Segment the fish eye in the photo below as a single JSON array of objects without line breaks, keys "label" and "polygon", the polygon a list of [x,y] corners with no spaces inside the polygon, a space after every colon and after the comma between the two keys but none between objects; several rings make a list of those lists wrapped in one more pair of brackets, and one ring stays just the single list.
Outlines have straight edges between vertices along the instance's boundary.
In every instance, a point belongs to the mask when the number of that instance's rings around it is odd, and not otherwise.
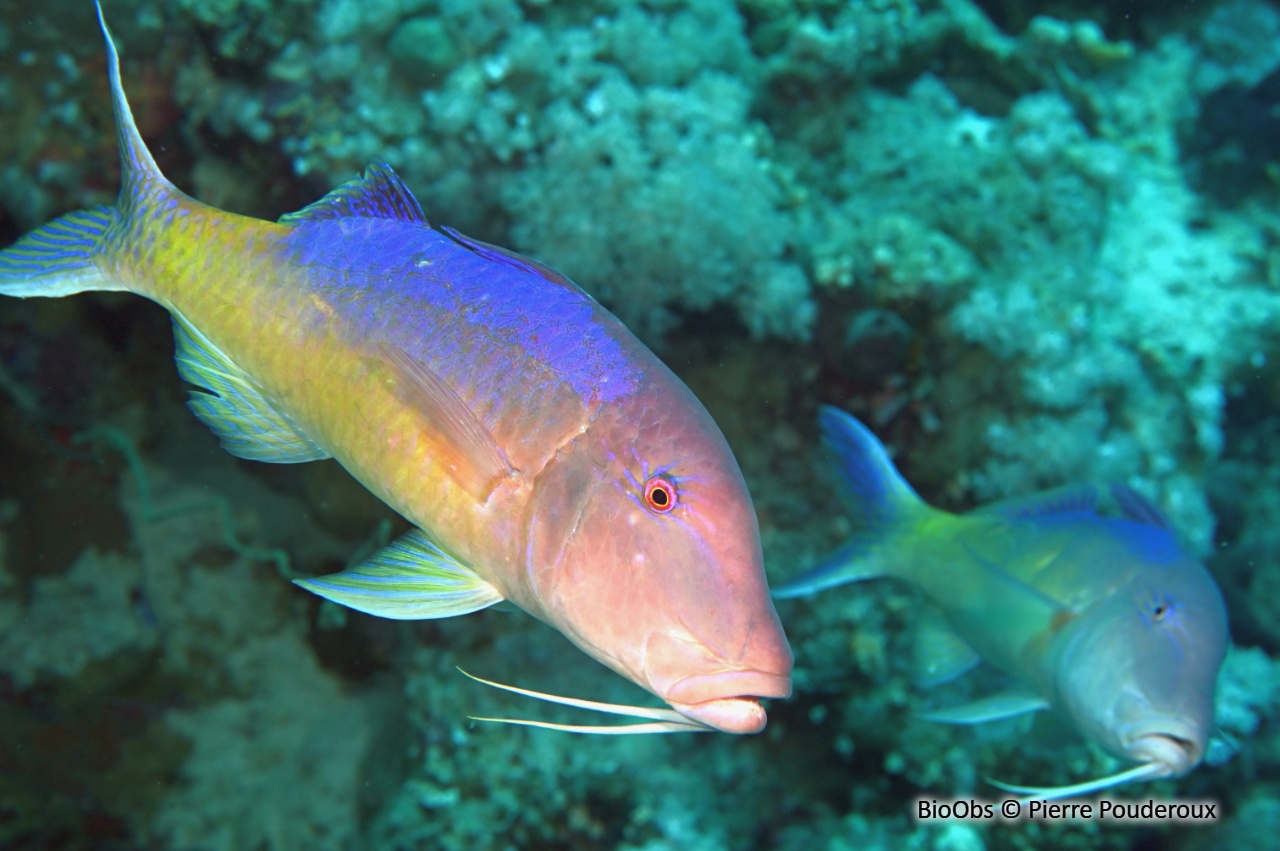
[{"label": "fish eye", "polygon": [[1150,616],[1154,622],[1159,622],[1171,615],[1174,609],[1174,603],[1170,600],[1166,598],[1151,601],[1149,608]]},{"label": "fish eye", "polygon": [[668,513],[674,508],[677,502],[677,495],[675,486],[671,481],[661,476],[653,476],[644,485],[644,500],[649,509],[660,514]]}]

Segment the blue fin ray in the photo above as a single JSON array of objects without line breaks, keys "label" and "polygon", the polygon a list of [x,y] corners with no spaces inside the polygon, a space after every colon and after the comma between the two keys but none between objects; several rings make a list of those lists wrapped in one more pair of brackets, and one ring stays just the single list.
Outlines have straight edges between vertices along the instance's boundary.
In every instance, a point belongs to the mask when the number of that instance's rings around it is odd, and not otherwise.
[{"label": "blue fin ray", "polygon": [[20,297],[60,297],[91,290],[128,290],[125,284],[104,274],[97,261],[108,230],[122,216],[127,219],[130,210],[145,202],[148,193],[176,191],[160,173],[139,134],[121,85],[118,55],[98,4],[97,11],[106,45],[110,86],[122,167],[122,187],[119,208],[103,206],[69,213],[31,232],[0,253],[0,295]]},{"label": "blue fin ray", "polygon": [[377,162],[367,166],[363,173],[344,182],[313,203],[297,211],[280,217],[279,222],[283,224],[297,224],[315,220],[361,218],[380,218],[430,225],[416,198],[390,166],[385,163]]}]

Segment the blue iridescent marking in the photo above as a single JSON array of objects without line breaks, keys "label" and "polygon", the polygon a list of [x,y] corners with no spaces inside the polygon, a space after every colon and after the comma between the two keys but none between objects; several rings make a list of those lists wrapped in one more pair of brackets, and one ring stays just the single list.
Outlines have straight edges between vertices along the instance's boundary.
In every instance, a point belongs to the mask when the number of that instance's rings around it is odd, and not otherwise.
[{"label": "blue iridescent marking", "polygon": [[584,398],[606,403],[623,399],[634,391],[642,378],[624,329],[580,290],[554,283],[533,272],[486,258],[426,225],[389,219],[317,219],[298,224],[282,244],[286,262],[309,269],[312,289],[355,331],[397,346],[448,377],[470,380],[481,396],[499,395],[517,388],[529,377],[513,374],[509,364],[492,364],[503,375],[479,376],[471,371],[498,347],[517,347]]}]

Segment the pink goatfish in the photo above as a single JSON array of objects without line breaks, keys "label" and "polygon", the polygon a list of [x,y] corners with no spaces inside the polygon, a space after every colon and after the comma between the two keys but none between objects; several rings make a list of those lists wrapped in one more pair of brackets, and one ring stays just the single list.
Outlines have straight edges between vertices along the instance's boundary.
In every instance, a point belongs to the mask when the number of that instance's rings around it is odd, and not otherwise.
[{"label": "pink goatfish", "polygon": [[334,457],[365,486],[418,527],[364,563],[338,574],[295,581],[325,598],[377,616],[410,620],[461,615],[507,600],[559,630],[586,653],[664,700],[672,709],[614,706],[523,692],[538,697],[645,719],[647,723],[576,730],[644,732],[709,729],[754,734],[767,724],[759,699],[789,696],[792,656],[766,586],[756,517],[738,465],[717,426],[691,392],[614,317],[568,279],[536,261],[429,224],[418,202],[387,165],[375,165],[304,209],[272,223],[219,211],[185,196],[161,175],[135,125],[121,85],[118,58],[99,6],[124,175],[118,205],[65,214],[0,252],[0,295],[60,297],[88,290],[128,290],[167,307],[173,317],[179,374],[194,386],[189,407],[237,457],[284,464]]},{"label": "pink goatfish", "polygon": [[1041,799],[1082,795],[1128,782],[1186,775],[1204,758],[1213,729],[1215,684],[1227,644],[1227,619],[1220,591],[1203,564],[1184,550],[1161,512],[1128,487],[1111,488],[1123,517],[1102,516],[1096,512],[1097,494],[1091,486],[1068,488],[989,506],[958,516],[927,506],[897,471],[881,443],[856,418],[826,406],[819,413],[825,441],[836,456],[851,509],[862,530],[814,570],[776,590],[776,598],[798,597],[843,583],[882,576],[900,578],[920,587],[945,617],[921,622],[916,648],[918,679],[925,686],[953,680],[984,660],[1014,677],[1016,688],[963,706],[923,714],[924,718],[945,723],[974,724],[1053,707],[1079,731],[1113,755],[1139,765],[1108,777],[1071,786],[1043,788],[994,785]]}]

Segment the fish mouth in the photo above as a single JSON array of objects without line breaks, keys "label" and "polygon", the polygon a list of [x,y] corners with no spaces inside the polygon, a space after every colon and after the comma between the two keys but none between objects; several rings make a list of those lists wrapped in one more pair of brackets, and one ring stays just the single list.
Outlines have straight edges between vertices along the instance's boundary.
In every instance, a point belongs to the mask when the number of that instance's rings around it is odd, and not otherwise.
[{"label": "fish mouth", "polygon": [[763,730],[767,722],[767,715],[759,700],[763,698],[785,698],[790,696],[792,688],[789,676],[761,672],[738,670],[691,676],[675,683],[668,691],[664,698],[669,705],[683,716],[718,731],[736,734],[754,734]]},{"label": "fish mouth", "polygon": [[1144,763],[1162,766],[1167,770],[1166,776],[1179,777],[1187,773],[1199,763],[1202,750],[1192,738],[1166,731],[1143,734],[1138,737],[1129,745],[1128,751],[1131,758]]},{"label": "fish mouth", "polygon": [[997,788],[1037,800],[1053,800],[1095,793],[1129,783],[1183,776],[1200,762],[1203,750],[1192,730],[1182,729],[1177,725],[1151,729],[1134,737],[1124,750],[1126,757],[1141,763],[1112,775],[1081,783],[1058,787],[1031,787],[1011,785],[988,779]]}]

